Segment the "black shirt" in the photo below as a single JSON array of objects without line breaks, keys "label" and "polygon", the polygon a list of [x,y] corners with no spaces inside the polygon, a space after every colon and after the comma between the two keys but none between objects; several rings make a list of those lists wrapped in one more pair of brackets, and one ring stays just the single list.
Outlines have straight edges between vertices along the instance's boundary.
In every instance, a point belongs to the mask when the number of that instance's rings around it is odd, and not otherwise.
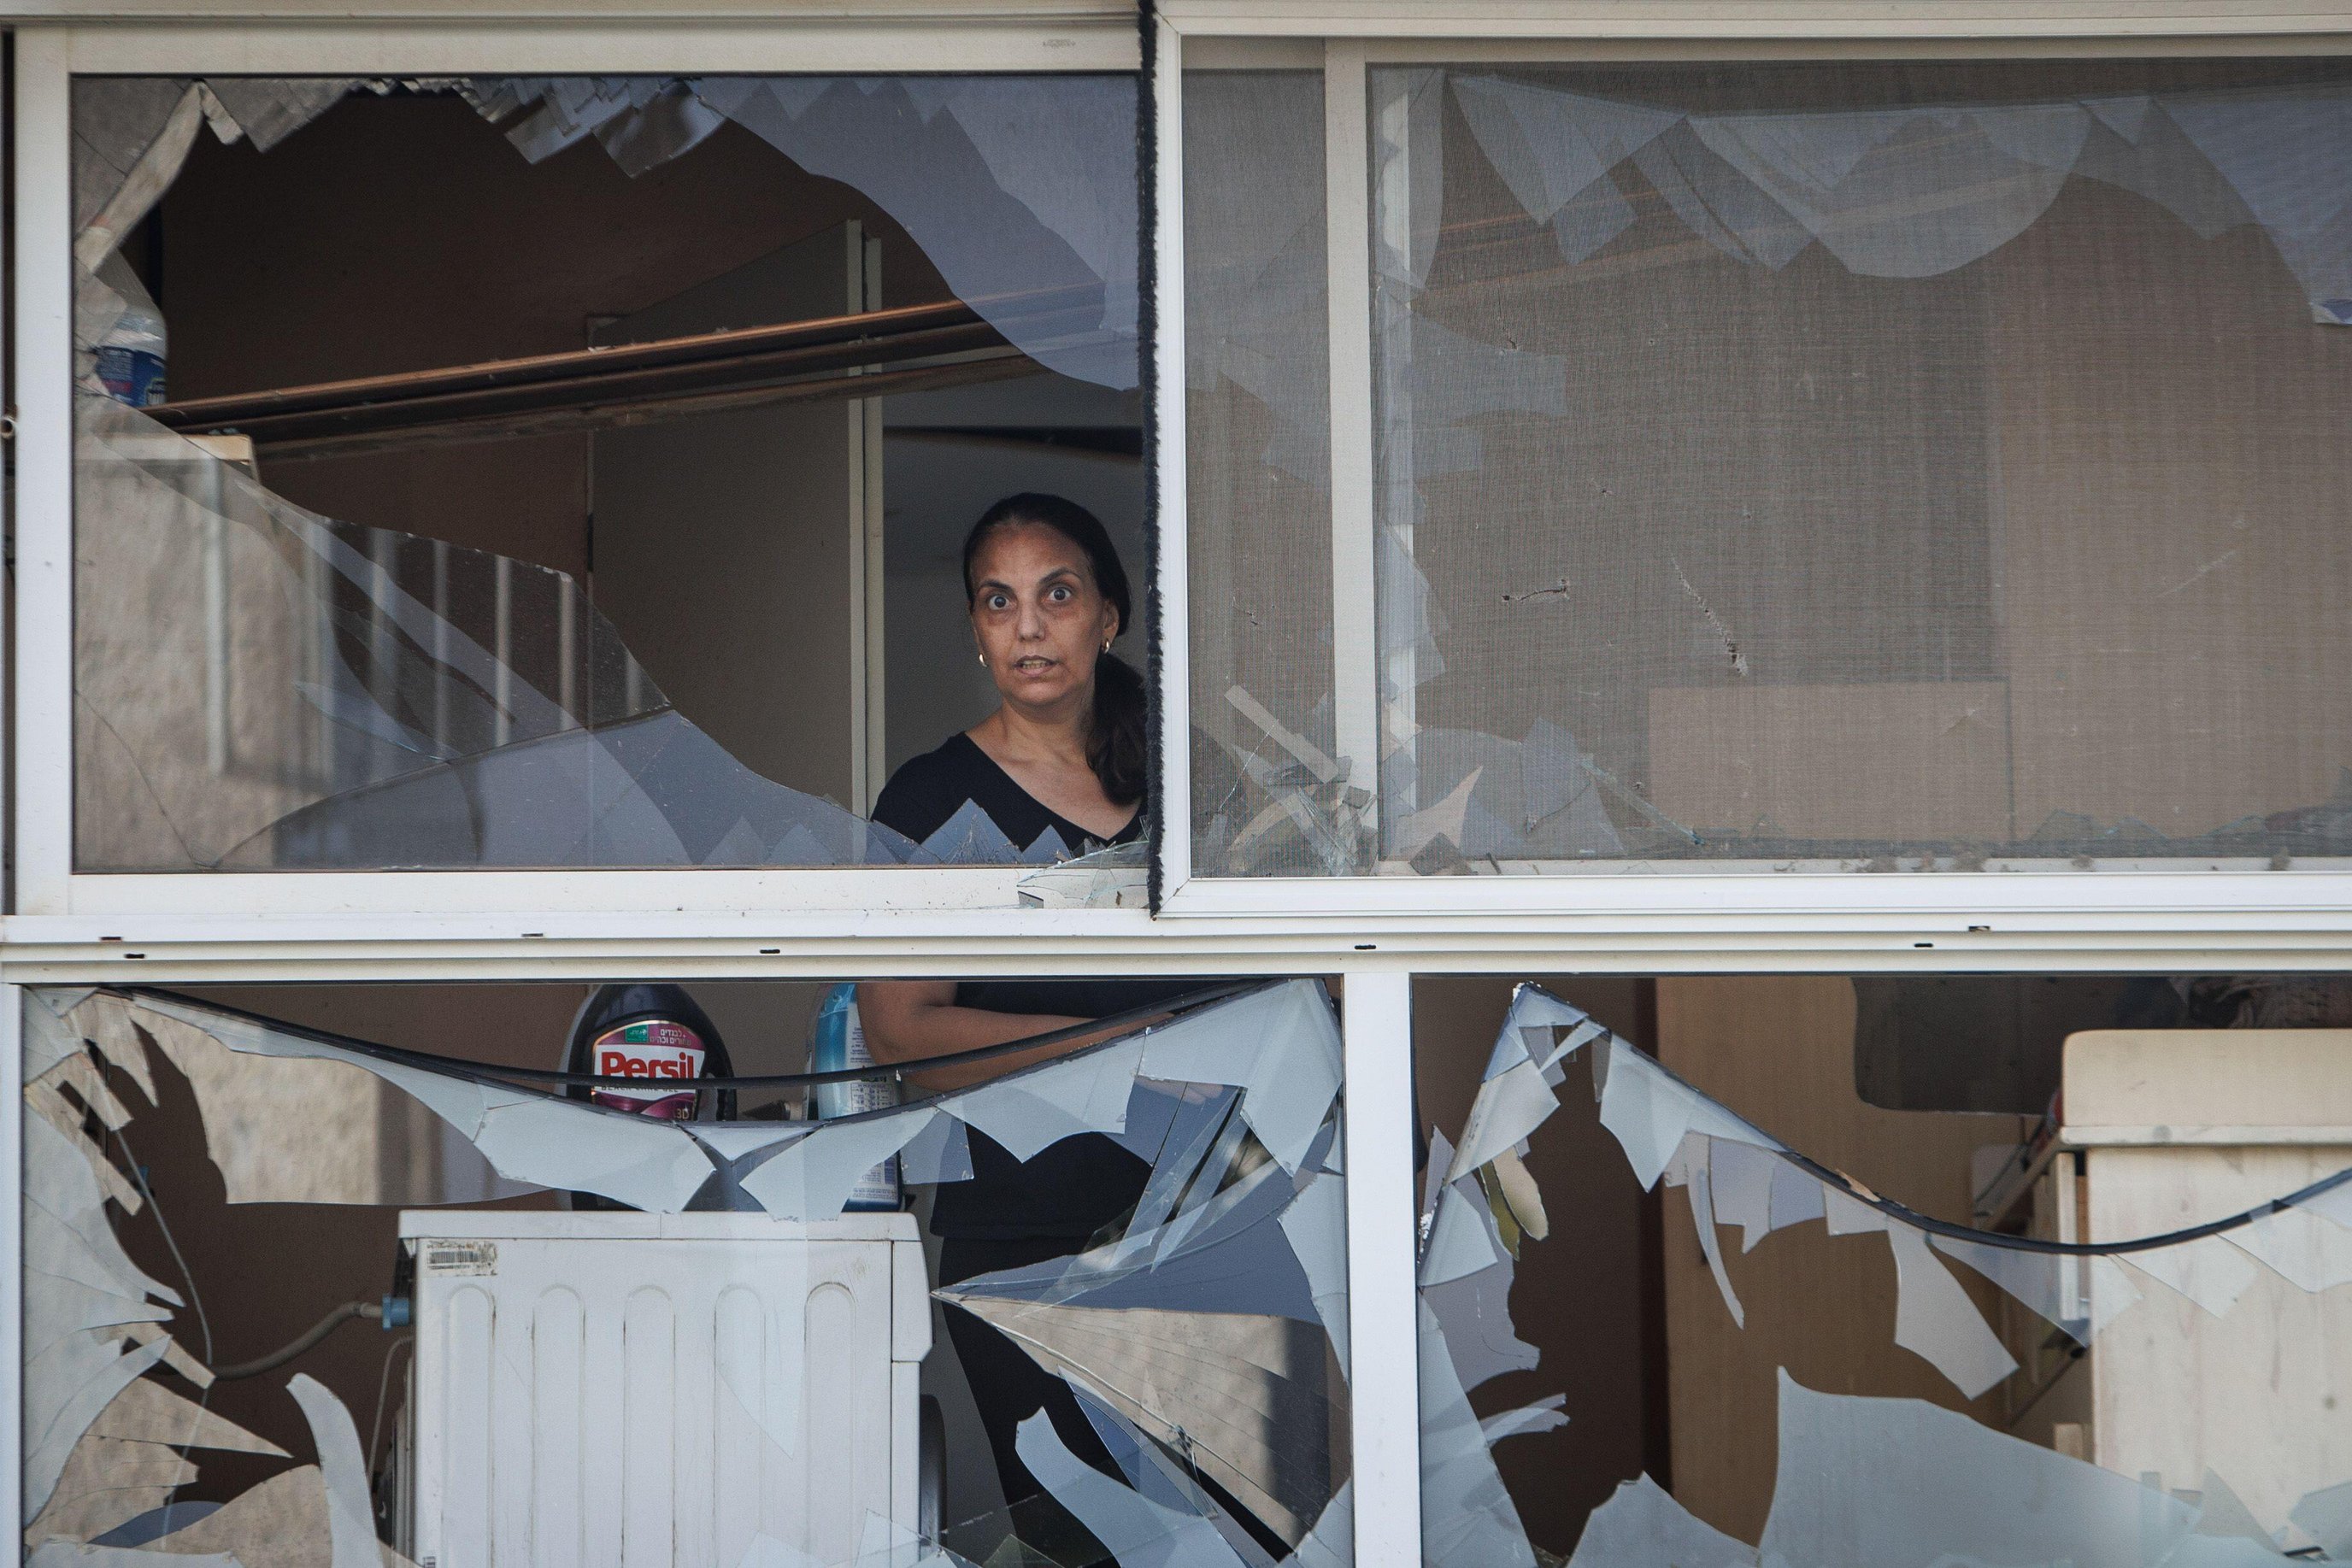
[{"label": "black shirt", "polygon": [[[1150,1167],[1107,1135],[1089,1133],[1062,1139],[1024,1164],[976,1129],[970,1134],[974,1177],[938,1188],[931,1228],[943,1237],[1001,1239],[1051,1236],[1078,1243],[1132,1206],[1142,1193]],[[1037,801],[967,736],[960,733],[934,750],[910,759],[894,773],[877,802],[874,820],[919,842],[950,820],[968,801],[977,804],[1017,847],[1027,847],[1050,827],[1073,852],[1102,841]],[[1024,978],[959,983],[955,1005],[995,1012],[1097,1018],[1157,1003],[1201,988],[1199,979],[1160,981]],[[1147,802],[1108,843],[1131,842],[1142,835]]]},{"label": "black shirt", "polygon": [[909,759],[895,771],[877,800],[872,819],[920,843],[951,820],[968,802],[977,805],[1019,850],[1026,850],[1050,829],[1072,853],[1105,844],[1122,844],[1139,839],[1144,830],[1144,812],[1141,809],[1117,832],[1104,840],[1037,801],[966,734],[957,733],[934,750]]}]

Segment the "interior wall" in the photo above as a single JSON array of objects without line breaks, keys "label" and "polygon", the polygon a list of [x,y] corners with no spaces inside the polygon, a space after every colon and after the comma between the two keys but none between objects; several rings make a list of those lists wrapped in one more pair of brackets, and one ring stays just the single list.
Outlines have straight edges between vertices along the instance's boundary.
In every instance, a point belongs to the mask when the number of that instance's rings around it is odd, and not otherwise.
[{"label": "interior wall", "polygon": [[1999,1111],[2038,1115],[2050,1109],[2058,1089],[2063,1040],[2074,1030],[2127,1026],[2144,1010],[2161,980],[2116,976],[1974,976],[1862,977],[1853,982],[1856,998],[1855,1080],[1858,1094],[1875,1106],[1906,1111]]},{"label": "interior wall", "polygon": [[[1831,1238],[1818,1223],[1777,1231],[1743,1256],[1736,1229],[1720,1233],[1728,1273],[1746,1312],[1745,1328],[1732,1322],[1695,1234],[1684,1193],[1665,1195],[1664,1273],[1675,1496],[1703,1521],[1748,1542],[1757,1541],[1770,1501],[1777,1462],[1777,1369],[1810,1388],[1843,1394],[1920,1398],[1996,1423],[1995,1394],[1969,1402],[1924,1359],[1895,1344],[1895,1275],[1885,1239],[1868,1234]],[[1891,1112],[1862,1102],[1854,1083],[1854,986],[1841,976],[1664,978],[1657,982],[1657,1055],[1668,1069],[1792,1147],[1927,1215],[1965,1223],[1971,1217],[1970,1157],[1979,1146],[2018,1143],[2028,1124],[2018,1115]],[[1993,1308],[1992,1288],[1956,1270],[1982,1309]]]},{"label": "interior wall", "polygon": [[1094,512],[1114,540],[1135,598],[1136,615],[1113,650],[1141,672],[1147,658],[1143,626],[1146,568],[1140,402],[1137,396],[1043,372],[1016,380],[887,398],[884,407],[884,528],[887,582],[884,717],[887,768],[894,768],[988,716],[999,701],[992,683],[974,655],[961,570],[961,545],[973,522],[995,501],[1023,491],[1062,495]]},{"label": "interior wall", "polygon": [[[882,243],[892,298],[907,303],[948,297],[938,272],[898,226],[849,186],[811,176],[738,126],[725,125],[690,152],[632,180],[591,140],[533,165],[455,96],[351,98],[266,153],[204,136],[161,207],[159,303],[169,323],[171,392],[182,399],[584,348],[592,319],[631,313],[816,232],[857,217]],[[435,445],[334,460],[263,460],[262,480],[295,502],[331,517],[424,535],[584,575],[588,436]]]},{"label": "interior wall", "polygon": [[[593,438],[591,533],[602,610],[663,695],[740,763],[790,788],[860,807],[854,787],[861,759],[856,653],[862,633],[852,559],[864,550],[867,413],[861,402],[821,401],[738,408],[601,432]],[[814,319],[862,309],[867,246],[857,225],[822,232],[613,323],[599,343],[639,342],[721,329],[747,319]]]},{"label": "interior wall", "polygon": [[[398,1209],[342,1205],[227,1204],[223,1182],[205,1152],[201,1117],[192,1093],[161,1052],[149,1051],[163,1103],[150,1109],[120,1073],[113,1085],[136,1114],[124,1132],[146,1174],[163,1222],[189,1267],[213,1336],[213,1363],[228,1364],[257,1358],[292,1340],[341,1301],[377,1299],[394,1287]],[[536,1069],[558,1067],[575,1014],[592,987],[559,984],[257,986],[189,988],[184,994],[294,1023],[415,1051]],[[297,1371],[316,1377],[346,1404],[366,1439],[393,1335],[365,1322],[341,1327],[315,1349],[273,1373],[213,1385],[208,1406],[301,1458],[310,1452],[309,1427],[285,1385]],[[807,1023],[825,988],[818,982],[698,982],[687,988],[721,1032],[739,1073],[788,1072],[804,1068]],[[226,1499],[281,1463],[231,1454],[197,1453],[203,1477],[184,1497]],[[118,1220],[126,1250],[153,1277],[177,1286],[184,1274],[152,1215]],[[553,1197],[531,1194],[505,1207],[548,1207]],[[385,1422],[401,1401],[396,1387],[386,1402]]]},{"label": "interior wall", "polygon": [[[1663,1470],[1666,1435],[1656,1293],[1657,1204],[1637,1186],[1613,1137],[1601,1125],[1581,1067],[1570,1067],[1559,1110],[1530,1141],[1527,1166],[1543,1194],[1551,1235],[1523,1246],[1509,1304],[1516,1333],[1542,1355],[1536,1370],[1503,1375],[1470,1396],[1482,1415],[1566,1392],[1569,1425],[1551,1432],[1512,1438],[1496,1447],[1495,1458],[1532,1542],[1563,1556],[1572,1552],[1587,1516],[1622,1481]],[[1420,976],[1413,985],[1413,1032],[1419,1124],[1457,1136],[1469,1112],[1516,982],[1501,976]],[[1627,1039],[1648,1049],[1643,981],[1548,976],[1538,981]]]},{"label": "interior wall", "polygon": [[2208,832],[2237,819],[2317,805],[2337,795],[2352,751],[2352,706],[2336,699],[2352,673],[2342,601],[2352,575],[2352,481],[2339,440],[2352,374],[2352,334],[2311,322],[2304,291],[2259,230],[2248,225],[2200,244],[2167,214],[2106,184],[2072,180],[2055,208],[2084,222],[2038,221],[2005,248],[1987,359],[1997,390],[2002,622],[2015,752],[2014,828],[2031,835],[2053,810],[2141,821],[2170,837]]},{"label": "interior wall", "polygon": [[[211,1329],[213,1363],[229,1364],[259,1357],[291,1341],[341,1302],[375,1300],[392,1290],[397,1250],[397,1209],[339,1205],[228,1204],[223,1181],[205,1153],[202,1119],[192,1092],[162,1052],[148,1051],[162,1103],[150,1109],[126,1077],[114,1074],[113,1086],[135,1113],[125,1130],[155,1197],[152,1211],[117,1221],[127,1252],[152,1277],[177,1285],[184,1279],[162,1225],[194,1274],[193,1291]],[[537,1068],[554,1064],[586,987],[573,985],[192,987],[185,994],[294,1022],[412,1050]],[[302,1458],[311,1452],[309,1427],[286,1385],[298,1371],[320,1380],[351,1410],[364,1442],[375,1416],[379,1382],[395,1336],[366,1322],[342,1325],[312,1351],[274,1372],[212,1385],[208,1407]],[[190,1500],[226,1500],[283,1463],[208,1450],[194,1455],[201,1479],[181,1495]],[[552,1199],[537,1195],[510,1201],[518,1207],[546,1207]],[[396,1390],[387,1401],[386,1424],[400,1401]]]}]

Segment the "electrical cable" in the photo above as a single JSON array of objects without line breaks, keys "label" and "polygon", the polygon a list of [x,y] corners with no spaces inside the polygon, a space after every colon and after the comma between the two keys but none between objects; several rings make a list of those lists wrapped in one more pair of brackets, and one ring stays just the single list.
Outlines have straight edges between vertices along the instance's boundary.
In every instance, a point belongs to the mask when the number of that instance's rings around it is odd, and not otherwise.
[{"label": "electrical cable", "polygon": [[413,1348],[415,1335],[411,1333],[398,1336],[387,1350],[380,1376],[378,1396],[368,1444],[366,1472],[372,1487],[376,1471],[376,1452],[383,1427],[383,1420],[387,1402],[389,1380],[394,1364],[402,1349]]}]

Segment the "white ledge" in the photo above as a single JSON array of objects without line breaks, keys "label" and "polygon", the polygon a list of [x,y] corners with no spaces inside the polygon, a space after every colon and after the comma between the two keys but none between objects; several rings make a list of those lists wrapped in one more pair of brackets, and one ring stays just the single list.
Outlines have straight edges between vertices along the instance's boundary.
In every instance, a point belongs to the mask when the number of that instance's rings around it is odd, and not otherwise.
[{"label": "white ledge", "polygon": [[2163,972],[2352,969],[2352,908],[2204,909],[2150,903],[2135,909],[1924,913],[1916,910],[1679,908],[1303,917],[1263,913],[1158,920],[1137,909],[644,913],[17,915],[0,923],[0,977],[13,982],[191,983],[216,979],[604,978],[628,974],[693,977],[826,977],[1009,974],[1180,975],[1313,974],[1364,967],[1491,973]]}]

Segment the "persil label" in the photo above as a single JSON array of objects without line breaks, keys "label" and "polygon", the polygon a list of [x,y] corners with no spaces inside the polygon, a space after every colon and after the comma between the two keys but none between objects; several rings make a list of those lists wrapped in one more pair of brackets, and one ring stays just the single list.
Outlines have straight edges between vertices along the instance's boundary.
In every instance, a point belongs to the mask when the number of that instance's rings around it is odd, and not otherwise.
[{"label": "persil label", "polygon": [[684,1120],[692,1116],[697,1093],[689,1082],[701,1076],[706,1051],[697,1033],[680,1023],[660,1019],[635,1021],[605,1032],[593,1042],[591,1054],[593,1071],[599,1076],[640,1078],[651,1081],[645,1089],[603,1084],[591,1091],[596,1103],[648,1115]]}]

